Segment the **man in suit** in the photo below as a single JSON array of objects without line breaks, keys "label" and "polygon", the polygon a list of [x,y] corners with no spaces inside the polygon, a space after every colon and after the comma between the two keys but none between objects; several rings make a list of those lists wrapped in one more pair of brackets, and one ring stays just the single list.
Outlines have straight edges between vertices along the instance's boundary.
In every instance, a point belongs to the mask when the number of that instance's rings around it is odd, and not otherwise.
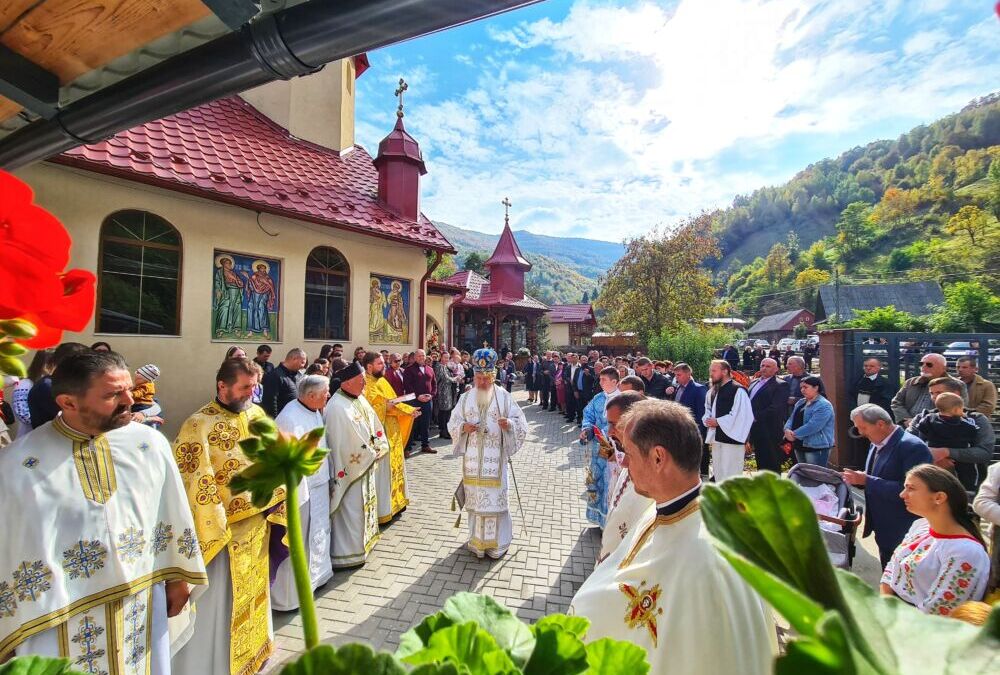
[{"label": "man in suit", "polygon": [[[673,395],[673,400],[689,409],[697,424],[703,440],[705,439],[707,430],[703,422],[707,389],[706,385],[701,384],[693,379],[691,367],[683,361],[674,365],[674,374],[676,385]],[[701,475],[708,475],[710,456],[707,446],[703,448],[701,464]]]},{"label": "man in suit", "polygon": [[753,447],[759,470],[769,470],[780,474],[780,465],[783,454],[779,447],[783,443],[784,427],[788,414],[788,384],[777,376],[779,368],[776,360],[767,358],[762,361],[760,368],[760,377],[751,383],[748,392],[754,417],[754,421],[748,439]]},{"label": "man in suit", "polygon": [[888,379],[880,373],[882,365],[880,360],[876,357],[866,358],[863,364],[863,374],[851,385],[849,392],[851,403],[856,406],[871,403],[879,406],[891,413],[892,394]]},{"label": "man in suit", "polygon": [[576,421],[578,409],[582,416],[582,407],[578,407],[577,397],[575,393],[574,384],[575,377],[580,366],[578,356],[571,352],[566,355],[567,360],[563,367],[562,374],[562,378],[564,386],[566,405],[565,416],[567,421],[574,422]]},{"label": "man in suit", "polygon": [[594,395],[594,385],[596,378],[593,370],[589,364],[589,360],[587,356],[579,356],[579,363],[580,367],[573,373],[573,390],[576,398],[575,417],[576,423],[582,425],[583,417],[583,411]]},{"label": "man in suit", "polygon": [[549,390],[551,385],[554,368],[552,368],[552,353],[547,351],[543,355],[538,364],[535,374],[537,379],[536,383],[539,393],[539,402],[542,409],[545,410],[549,409]]},{"label": "man in suit", "polygon": [[740,361],[740,356],[738,350],[731,344],[725,344],[722,354],[722,360],[727,361],[730,365],[732,370],[736,370],[739,369]]},{"label": "man in suit", "polygon": [[874,532],[883,570],[917,516],[908,511],[900,497],[906,473],[916,465],[933,462],[932,454],[924,442],[895,424],[887,410],[877,405],[870,403],[856,407],[851,414],[851,418],[858,431],[872,443],[863,471],[845,469],[842,475],[847,484],[864,488],[866,505],[864,537]]}]

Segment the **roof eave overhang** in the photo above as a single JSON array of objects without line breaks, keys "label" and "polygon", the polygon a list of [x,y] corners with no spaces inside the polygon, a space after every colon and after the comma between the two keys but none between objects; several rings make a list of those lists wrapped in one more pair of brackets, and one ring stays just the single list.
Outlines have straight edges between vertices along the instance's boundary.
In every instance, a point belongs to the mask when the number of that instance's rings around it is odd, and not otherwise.
[{"label": "roof eave overhang", "polygon": [[122,179],[203,198],[210,201],[227,204],[256,212],[265,213],[351,232],[370,237],[389,240],[427,250],[449,254],[457,253],[456,249],[448,242],[446,246],[416,241],[395,235],[367,230],[363,228],[337,221],[313,217],[290,209],[284,209],[214,192],[152,176],[148,176],[115,167],[90,162],[85,159],[64,155],[59,155],[46,160],[48,162]]}]

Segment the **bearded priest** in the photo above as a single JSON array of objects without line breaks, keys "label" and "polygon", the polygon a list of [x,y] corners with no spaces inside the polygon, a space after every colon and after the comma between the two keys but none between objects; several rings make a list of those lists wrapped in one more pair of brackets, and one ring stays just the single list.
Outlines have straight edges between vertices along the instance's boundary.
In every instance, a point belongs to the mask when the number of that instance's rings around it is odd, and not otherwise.
[{"label": "bearded priest", "polygon": [[[302,531],[307,550],[309,575],[312,589],[317,589],[333,577],[330,555],[331,542],[329,457],[327,457],[315,473],[304,478],[299,487]],[[274,421],[279,430],[298,438],[324,425],[323,411],[329,397],[329,378],[321,375],[306,375],[296,381],[297,399],[286,404]],[[271,591],[272,608],[281,611],[296,610],[299,606],[292,565],[285,537],[286,529],[276,525],[272,528],[270,547],[272,576]],[[326,448],[325,436],[319,441],[319,447]]]},{"label": "bearded priest", "polygon": [[377,494],[377,461],[389,454],[389,445],[382,425],[368,401],[362,396],[365,386],[364,370],[358,361],[353,361],[332,376],[342,383],[325,408],[325,421],[332,476],[331,500],[332,526],[333,531],[331,556],[334,569],[356,567],[363,564],[379,538]]},{"label": "bearded priest", "polygon": [[177,615],[188,601],[191,583],[204,590],[207,579],[183,485],[166,439],[157,430],[131,421],[131,377],[124,359],[114,352],[90,352],[65,358],[52,376],[52,393],[61,413],[0,452],[0,506],[6,514],[0,558],[4,573],[0,583],[0,664],[13,654],[69,658],[72,671],[171,674],[168,618]]},{"label": "bearded priest", "polygon": [[379,352],[368,351],[362,359],[362,364],[365,370],[365,382],[364,397],[372,407],[383,426],[390,450],[379,462],[377,472],[377,493],[378,521],[380,525],[387,524],[408,505],[406,486],[405,447],[415,420],[420,414],[420,409],[401,402],[393,403],[397,396],[392,386],[384,377],[386,365],[383,357]]},{"label": "bearded priest", "polygon": [[467,546],[479,559],[486,555],[495,559],[502,557],[508,550],[513,534],[508,498],[508,461],[524,444],[527,433],[527,423],[523,412],[506,389],[495,385],[497,354],[491,349],[479,349],[473,354],[474,387],[461,395],[452,413],[448,426],[455,454],[463,457],[463,473],[464,509],[468,512],[470,537]]},{"label": "bearded priest", "polygon": [[250,401],[262,373],[260,367],[247,358],[230,358],[223,362],[216,375],[216,399],[185,420],[174,443],[174,456],[185,484],[198,538],[208,571],[209,588],[196,604],[196,623],[191,640],[173,657],[174,672],[231,675],[257,672],[274,651],[269,586],[269,531],[272,523],[285,526],[284,488],[277,489],[264,509],[253,506],[248,492],[233,494],[228,487],[231,478],[251,465],[238,443],[253,436],[250,427],[255,421],[266,416],[264,410]]},{"label": "bearded priest", "polygon": [[737,673],[751,675],[770,673],[778,649],[771,610],[714,547],[699,512],[700,470],[703,439],[687,408],[674,402],[649,399],[634,403],[617,424],[636,493],[653,500],[636,527],[582,585],[572,601],[569,613],[591,620],[588,641],[608,637],[637,644],[646,649],[652,673],[701,675],[707,673]]}]

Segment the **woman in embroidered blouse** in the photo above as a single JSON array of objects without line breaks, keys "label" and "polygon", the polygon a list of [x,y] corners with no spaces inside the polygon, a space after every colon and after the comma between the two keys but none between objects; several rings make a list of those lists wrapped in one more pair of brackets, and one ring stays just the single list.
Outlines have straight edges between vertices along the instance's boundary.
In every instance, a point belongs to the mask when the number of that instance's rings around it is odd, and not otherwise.
[{"label": "woman in embroidered blouse", "polygon": [[901,497],[907,509],[922,518],[915,521],[885,569],[881,581],[881,592],[886,595],[895,595],[927,614],[948,615],[963,602],[983,599],[989,574],[990,561],[981,535],[968,516],[968,498],[964,487],[949,471],[931,464],[922,464],[911,469],[906,476]]}]

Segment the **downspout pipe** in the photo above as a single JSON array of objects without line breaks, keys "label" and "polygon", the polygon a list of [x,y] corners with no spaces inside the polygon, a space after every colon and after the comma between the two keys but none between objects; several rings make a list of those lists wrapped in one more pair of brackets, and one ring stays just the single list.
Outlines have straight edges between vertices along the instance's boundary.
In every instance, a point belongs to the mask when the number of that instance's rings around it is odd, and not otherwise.
[{"label": "downspout pipe", "polygon": [[146,69],[140,73],[64,107],[52,118],[35,121],[0,140],[0,168],[13,170],[61,153],[79,145],[96,143],[123,130],[270,82],[316,72],[323,64],[532,4],[540,0],[311,0],[271,15],[262,16],[238,30]]},{"label": "downspout pipe", "polygon": [[426,315],[426,311],[425,307],[426,303],[427,282],[442,261],[444,255],[439,251],[434,251],[435,257],[425,273],[420,280],[419,311],[418,336],[419,340],[415,349],[423,349],[425,344]]}]

